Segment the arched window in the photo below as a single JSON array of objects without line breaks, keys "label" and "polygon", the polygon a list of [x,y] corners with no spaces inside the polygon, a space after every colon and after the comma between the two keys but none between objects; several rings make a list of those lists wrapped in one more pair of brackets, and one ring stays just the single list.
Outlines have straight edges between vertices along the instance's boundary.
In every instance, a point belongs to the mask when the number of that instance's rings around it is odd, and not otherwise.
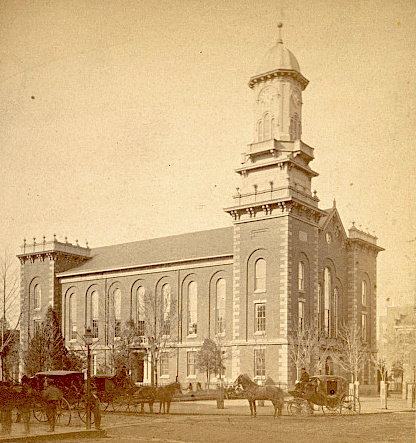
[{"label": "arched window", "polygon": [[69,296],[68,303],[68,318],[69,340],[76,340],[77,338],[77,313],[76,294],[72,292]]},{"label": "arched window", "polygon": [[362,305],[365,306],[367,305],[367,289],[368,289],[367,285],[367,281],[365,280],[363,280],[362,283],[362,289],[361,287],[362,293]]},{"label": "arched window", "polygon": [[162,287],[162,310],[163,314],[162,327],[162,333],[165,335],[170,335],[170,317],[171,295],[171,289],[170,285],[166,283]]},{"label": "arched window", "polygon": [[197,284],[195,281],[191,281],[188,285],[188,317],[187,315],[188,321],[188,335],[192,335],[197,334]]},{"label": "arched window", "polygon": [[114,336],[116,337],[120,337],[121,335],[121,292],[120,288],[116,288],[113,293],[114,311]]},{"label": "arched window", "polygon": [[260,121],[258,123],[258,142],[264,141],[263,140],[263,123],[264,122]]},{"label": "arched window", "polygon": [[298,329],[300,332],[303,331],[304,327],[305,309],[305,305],[304,301],[298,301]]},{"label": "arched window", "polygon": [[145,289],[143,286],[139,286],[136,290],[136,299],[137,331],[137,335],[141,337],[145,337]]},{"label": "arched window", "polygon": [[256,261],[255,266],[255,290],[258,291],[266,291],[266,260],[261,258]]},{"label": "arched window", "polygon": [[98,338],[99,328],[99,295],[98,291],[94,290],[87,299],[87,321],[86,326],[91,328],[92,333],[94,338]]},{"label": "arched window", "polygon": [[271,137],[271,120],[269,112],[264,115],[264,140],[269,140]]},{"label": "arched window", "polygon": [[289,130],[290,134],[290,138],[293,140],[295,138],[294,135],[294,118],[292,117],[290,122],[290,126]]},{"label": "arched window", "polygon": [[338,313],[339,295],[339,291],[337,287],[335,287],[333,293],[333,307],[332,305],[333,310],[332,331],[332,336],[336,338],[338,334]]},{"label": "arched window", "polygon": [[[331,357],[329,356],[328,356],[325,363],[325,375],[333,375],[334,371],[333,365],[333,361]],[[328,394],[330,394],[329,392]]]},{"label": "arched window", "polygon": [[271,120],[271,139],[276,138],[276,119],[273,117]]},{"label": "arched window", "polygon": [[305,289],[305,266],[303,262],[301,261],[299,262],[298,271],[298,289],[303,292]]},{"label": "arched window", "polygon": [[331,290],[332,286],[331,281],[331,273],[329,268],[325,268],[324,271],[324,327],[325,333],[329,336],[331,328],[331,314],[330,316],[331,310],[330,306],[331,296]]},{"label": "arched window", "polygon": [[219,278],[216,284],[216,333],[221,334],[225,332],[225,312],[226,290],[226,282],[224,278]]},{"label": "arched window", "polygon": [[322,329],[322,308],[323,304],[322,295],[322,286],[320,283],[318,286],[318,304],[317,308],[318,322],[318,330],[321,331]]},{"label": "arched window", "polygon": [[297,114],[294,115],[293,126],[294,124],[293,130],[293,134],[295,139],[299,138],[298,127],[299,127],[298,123],[298,119],[299,119]]},{"label": "arched window", "polygon": [[38,284],[37,283],[34,287],[33,291],[34,301],[34,309],[38,309],[37,310],[41,308],[41,286]]},{"label": "arched window", "polygon": [[367,321],[367,313],[365,312],[363,312],[361,318],[362,322],[361,320],[362,339],[363,341],[367,341],[368,340]]}]

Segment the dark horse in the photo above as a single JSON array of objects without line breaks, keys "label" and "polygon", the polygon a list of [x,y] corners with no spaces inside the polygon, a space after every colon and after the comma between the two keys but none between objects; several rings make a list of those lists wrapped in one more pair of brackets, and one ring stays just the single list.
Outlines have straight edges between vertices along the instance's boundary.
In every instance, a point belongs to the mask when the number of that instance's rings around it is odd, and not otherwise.
[{"label": "dark horse", "polygon": [[273,385],[259,386],[250,379],[248,375],[244,374],[239,375],[234,384],[236,386],[241,386],[244,392],[244,396],[248,399],[250,408],[251,415],[256,418],[256,400],[269,400],[273,403],[274,409],[274,418],[278,410],[278,416],[282,415],[282,411],[284,403],[284,391]]},{"label": "dark horse", "polygon": [[158,387],[156,393],[156,397],[160,403],[159,412],[160,414],[163,406],[163,413],[168,413],[169,415],[170,404],[176,392],[177,391],[181,392],[181,387],[179,382],[175,381],[175,382],[169,384],[165,386]]},{"label": "dark horse", "polygon": [[170,404],[176,392],[177,391],[181,392],[181,387],[179,382],[176,381],[165,386],[147,386],[141,387],[136,395],[141,399],[141,412],[144,412],[144,404],[146,401],[149,405],[150,412],[153,413],[153,404],[156,400],[160,402],[159,411],[160,414],[163,406],[164,413],[169,413]]}]

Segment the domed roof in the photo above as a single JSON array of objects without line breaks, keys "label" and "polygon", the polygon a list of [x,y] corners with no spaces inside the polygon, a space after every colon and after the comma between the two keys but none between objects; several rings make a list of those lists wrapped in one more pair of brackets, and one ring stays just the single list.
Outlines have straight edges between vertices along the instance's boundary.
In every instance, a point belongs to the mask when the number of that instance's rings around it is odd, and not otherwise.
[{"label": "domed roof", "polygon": [[287,76],[295,78],[300,84],[303,91],[305,89],[309,82],[301,73],[299,64],[293,53],[283,45],[283,41],[281,37],[281,31],[283,24],[279,22],[278,26],[279,32],[279,37],[276,44],[266,52],[258,69],[256,74],[250,78],[249,87],[252,88],[257,84],[273,77],[282,76]]},{"label": "domed roof", "polygon": [[257,71],[257,75],[263,74],[271,71],[282,70],[289,70],[296,71],[300,74],[300,67],[298,62],[296,58],[292,52],[284,46],[282,41],[279,40],[276,45],[270,48],[265,54],[259,67]]}]

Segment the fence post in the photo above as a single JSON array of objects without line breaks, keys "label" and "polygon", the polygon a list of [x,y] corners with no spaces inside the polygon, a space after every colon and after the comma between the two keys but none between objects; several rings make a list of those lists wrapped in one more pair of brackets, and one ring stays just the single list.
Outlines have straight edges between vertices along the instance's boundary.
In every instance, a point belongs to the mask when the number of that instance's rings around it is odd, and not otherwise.
[{"label": "fence post", "polygon": [[412,383],[408,383],[407,386],[407,407],[410,408],[414,408],[415,404],[415,387]]},{"label": "fence post", "polygon": [[384,381],[380,381],[380,392],[381,408],[383,409],[387,409],[387,383]]}]

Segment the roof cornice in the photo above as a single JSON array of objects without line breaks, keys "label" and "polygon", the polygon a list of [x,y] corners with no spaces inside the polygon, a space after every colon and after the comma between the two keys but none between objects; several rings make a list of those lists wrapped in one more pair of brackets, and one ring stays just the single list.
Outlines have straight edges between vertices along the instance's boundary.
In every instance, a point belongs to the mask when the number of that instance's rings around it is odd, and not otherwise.
[{"label": "roof cornice", "polygon": [[303,90],[305,89],[309,82],[303,75],[296,71],[292,70],[277,69],[277,70],[267,72],[263,74],[258,75],[251,77],[249,83],[249,87],[252,88],[257,84],[274,78],[281,77],[290,77],[298,81],[301,85]]}]

